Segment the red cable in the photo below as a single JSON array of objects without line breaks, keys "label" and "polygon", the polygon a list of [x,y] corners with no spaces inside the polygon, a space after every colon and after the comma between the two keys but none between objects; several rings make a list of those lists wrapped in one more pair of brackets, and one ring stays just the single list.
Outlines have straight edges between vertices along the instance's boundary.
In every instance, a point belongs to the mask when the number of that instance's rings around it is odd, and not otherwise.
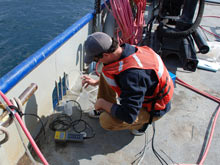
[{"label": "red cable", "polygon": [[216,18],[220,18],[220,16],[204,16],[202,17],[207,17]]},{"label": "red cable", "polygon": [[[32,146],[38,156],[44,165],[48,165],[48,162],[47,161],[39,149],[35,142],[30,133],[26,127],[18,113],[15,113],[14,115],[19,123],[24,132]],[[8,106],[12,105],[10,101],[7,98],[2,92],[1,90],[0,93],[1,96],[4,100]]]},{"label": "red cable", "polygon": [[200,28],[210,34],[218,38],[220,38],[220,36],[216,34],[211,32],[204,28],[200,25],[199,26]]},{"label": "red cable", "polygon": [[[216,34],[209,31],[200,25],[199,26],[200,28],[210,34],[218,38],[220,38],[220,36]],[[220,18],[220,16],[203,16],[203,17],[216,18]]]},{"label": "red cable", "polygon": [[[120,0],[114,1],[116,0],[110,0],[110,4],[112,9],[112,11],[111,11],[117,23],[122,34],[121,35],[121,39],[119,39],[120,44],[121,43],[124,43],[137,44],[141,39],[143,29],[144,21],[144,12],[146,5],[146,0],[140,0],[138,1],[136,0],[135,3],[137,7],[137,11],[136,16],[134,19],[133,15],[129,0]],[[119,35],[118,31],[117,30],[117,39]]]},{"label": "red cable", "polygon": [[176,81],[177,83],[190,89],[208,98],[209,98],[218,103],[220,103],[220,98],[218,98],[207,93],[199,90],[195,88],[188,84],[176,77]]},{"label": "red cable", "polygon": [[[207,146],[201,160],[200,159],[199,165],[202,165],[205,160],[206,157],[208,153],[209,149],[211,145],[211,142],[213,137],[214,131],[216,124],[217,119],[220,112],[220,105],[216,113],[213,121],[211,130],[210,135],[209,137]],[[220,98],[213,96],[205,92],[199,90],[186,83],[178,78],[176,78],[176,82],[181,85],[190,89],[208,98],[220,104]]]},{"label": "red cable", "polygon": [[215,116],[215,118],[214,118],[212,127],[210,135],[206,149],[204,154],[200,162],[199,161],[199,165],[202,165],[205,160],[206,157],[208,153],[211,143],[214,132],[215,127],[218,116],[220,112],[220,107],[219,107]]}]

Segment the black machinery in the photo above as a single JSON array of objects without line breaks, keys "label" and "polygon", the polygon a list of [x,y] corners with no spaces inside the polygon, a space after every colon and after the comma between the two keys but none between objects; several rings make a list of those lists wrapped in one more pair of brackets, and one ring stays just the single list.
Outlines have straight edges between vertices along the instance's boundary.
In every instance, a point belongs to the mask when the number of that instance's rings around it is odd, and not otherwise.
[{"label": "black machinery", "polygon": [[145,29],[145,36],[146,36],[144,40],[147,45],[154,49],[163,59],[170,55],[177,55],[179,58],[183,66],[182,66],[184,70],[195,71],[198,63],[198,60],[196,54],[195,43],[199,51],[199,52],[204,54],[208,52],[209,48],[200,31],[199,26],[203,15],[205,0],[152,0],[151,4],[152,6],[152,10],[150,13],[150,18]]}]

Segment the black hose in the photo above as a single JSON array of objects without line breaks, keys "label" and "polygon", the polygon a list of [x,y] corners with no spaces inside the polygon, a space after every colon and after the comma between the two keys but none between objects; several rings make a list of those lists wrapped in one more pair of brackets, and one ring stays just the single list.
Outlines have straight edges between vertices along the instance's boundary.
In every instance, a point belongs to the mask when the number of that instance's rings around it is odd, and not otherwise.
[{"label": "black hose", "polygon": [[203,13],[204,12],[205,0],[200,0],[198,12],[198,14],[195,21],[192,25],[191,27],[186,30],[182,31],[177,31],[177,29],[174,29],[176,30],[169,28],[171,29],[163,29],[163,25],[158,27],[159,32],[165,37],[174,38],[183,38],[193,33],[198,27],[202,19]]},{"label": "black hose", "polygon": [[101,0],[95,0],[95,6],[94,6],[96,14],[100,14],[101,12]]},{"label": "black hose", "polygon": [[97,17],[98,16],[96,15],[101,13],[101,0],[95,0],[94,5],[95,14],[94,12],[93,22],[92,31],[95,32],[96,32],[96,28],[98,27],[96,27],[97,21],[96,22]]}]

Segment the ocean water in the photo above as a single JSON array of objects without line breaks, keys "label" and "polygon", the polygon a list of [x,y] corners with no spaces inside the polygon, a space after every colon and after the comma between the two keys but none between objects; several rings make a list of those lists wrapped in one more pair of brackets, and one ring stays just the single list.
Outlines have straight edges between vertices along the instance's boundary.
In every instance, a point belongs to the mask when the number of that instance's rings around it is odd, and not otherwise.
[{"label": "ocean water", "polygon": [[66,29],[83,16],[89,12],[91,12],[94,7],[94,0],[0,0],[0,77],[1,77],[12,69],[18,64],[25,59],[31,55]]}]

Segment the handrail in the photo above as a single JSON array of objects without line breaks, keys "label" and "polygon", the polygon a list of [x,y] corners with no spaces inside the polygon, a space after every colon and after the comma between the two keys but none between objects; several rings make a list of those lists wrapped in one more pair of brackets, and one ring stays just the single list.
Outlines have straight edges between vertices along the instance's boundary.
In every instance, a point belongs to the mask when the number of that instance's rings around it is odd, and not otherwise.
[{"label": "handrail", "polygon": [[0,90],[4,93],[6,93],[29,73],[48,57],[64,43],[75,34],[93,18],[94,12],[94,11],[87,14],[68,28],[66,30],[51,41],[36,52],[32,55],[26,59],[2,77],[0,79]]},{"label": "handrail", "polygon": [[[37,87],[38,89],[37,84],[33,83],[31,84],[29,85],[31,86],[29,86],[21,93],[19,97],[18,97],[21,102],[22,105],[24,105],[34,93],[37,89]],[[9,114],[9,112],[5,110],[0,116],[0,125],[6,127],[7,127],[11,124],[13,120]]]},{"label": "handrail", "polygon": [[[36,153],[44,165],[48,165],[48,162],[47,161],[39,149],[37,145],[32,137],[30,133],[26,127],[24,123],[18,113],[14,110],[12,110],[14,116],[20,125],[23,131],[31,144]],[[11,106],[12,104],[1,90],[0,91],[0,95],[3,100],[4,100],[7,105],[7,106]]]},{"label": "handrail", "polygon": [[[77,21],[68,28],[62,33],[60,34],[47,44],[33,54],[18,65],[10,71],[0,78],[0,90],[4,93],[6,93],[12,88],[29,73],[33,70],[42,62],[48,57],[64,43],[70,38],[74,35],[83,27],[89,22],[92,20],[95,14],[95,10],[93,10],[87,14],[79,20]],[[105,6],[104,3],[102,3],[101,7],[101,11]],[[106,0],[106,3],[109,3],[109,0]]]}]

